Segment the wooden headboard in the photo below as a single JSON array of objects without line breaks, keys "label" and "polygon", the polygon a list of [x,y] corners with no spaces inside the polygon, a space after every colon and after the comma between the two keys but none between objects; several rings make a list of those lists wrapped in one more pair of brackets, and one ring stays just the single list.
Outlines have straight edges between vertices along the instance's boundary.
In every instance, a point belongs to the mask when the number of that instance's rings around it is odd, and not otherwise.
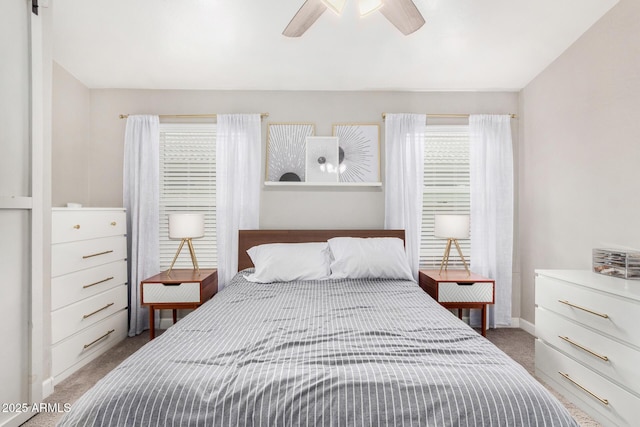
[{"label": "wooden headboard", "polygon": [[314,242],[322,242],[334,237],[395,237],[404,240],[405,236],[405,230],[344,230],[239,230],[238,258],[238,271],[254,266],[246,251],[254,246],[271,243],[291,243]]}]

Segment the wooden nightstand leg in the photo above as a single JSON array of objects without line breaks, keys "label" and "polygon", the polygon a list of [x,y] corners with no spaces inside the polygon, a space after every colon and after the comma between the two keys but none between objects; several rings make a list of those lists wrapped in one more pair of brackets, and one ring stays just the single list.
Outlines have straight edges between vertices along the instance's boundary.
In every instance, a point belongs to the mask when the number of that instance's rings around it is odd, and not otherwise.
[{"label": "wooden nightstand leg", "polygon": [[155,311],[153,306],[149,306],[149,322],[150,340],[151,340],[155,338],[155,320],[154,311]]},{"label": "wooden nightstand leg", "polygon": [[486,337],[486,326],[487,320],[486,316],[487,312],[487,304],[483,304],[482,307],[482,336]]},{"label": "wooden nightstand leg", "polygon": [[177,310],[175,309],[171,310],[173,311],[173,323],[174,325],[177,321]]}]

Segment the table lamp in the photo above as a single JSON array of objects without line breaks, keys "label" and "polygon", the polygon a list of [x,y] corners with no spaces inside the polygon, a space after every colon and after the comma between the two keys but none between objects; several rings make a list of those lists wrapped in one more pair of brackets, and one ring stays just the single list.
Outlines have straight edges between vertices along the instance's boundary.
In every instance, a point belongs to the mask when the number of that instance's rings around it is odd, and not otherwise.
[{"label": "table lamp", "polygon": [[452,243],[455,245],[466,270],[470,276],[470,271],[468,267],[459,245],[458,239],[464,239],[469,238],[470,226],[470,219],[469,215],[446,214],[435,215],[435,237],[447,239],[447,243],[440,268],[440,274],[444,268],[445,272],[448,266],[450,251]]},{"label": "table lamp", "polygon": [[192,239],[202,238],[204,235],[204,214],[188,213],[169,214],[169,239],[182,239],[179,247],[168,271],[170,273],[186,241],[189,248],[193,265],[196,271],[199,271],[199,268],[192,243]]}]

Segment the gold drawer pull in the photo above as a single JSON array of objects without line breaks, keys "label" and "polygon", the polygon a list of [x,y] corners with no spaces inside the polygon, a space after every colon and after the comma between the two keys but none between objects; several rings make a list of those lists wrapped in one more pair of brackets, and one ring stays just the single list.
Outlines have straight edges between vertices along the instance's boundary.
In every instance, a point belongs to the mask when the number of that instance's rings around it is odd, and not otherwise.
[{"label": "gold drawer pull", "polygon": [[572,340],[568,337],[564,336],[559,336],[561,339],[575,346],[584,351],[605,361],[609,361],[609,357],[601,355],[579,344]]},{"label": "gold drawer pull", "polygon": [[586,388],[582,385],[577,382],[569,376],[569,375],[562,372],[558,372],[559,374],[572,383],[599,401],[604,405],[608,405],[609,401],[606,399],[600,397],[596,394]]},{"label": "gold drawer pull", "polygon": [[582,310],[591,314],[604,318],[609,318],[608,314],[603,314],[586,308],[584,307],[573,304],[565,300],[559,300],[557,301],[561,303],[577,309]]},{"label": "gold drawer pull", "polygon": [[110,250],[106,251],[89,255],[86,255],[81,258],[85,259],[97,256],[106,254],[114,252],[112,251],[114,250]]},{"label": "gold drawer pull", "polygon": [[112,333],[115,332],[115,329],[112,329],[102,336],[91,342],[92,343],[86,344],[84,345],[84,349],[86,349],[95,344],[101,340],[107,337]]},{"label": "gold drawer pull", "polygon": [[114,277],[113,276],[87,285],[86,285],[83,286],[83,290],[84,289],[100,284],[108,281],[114,279]]},{"label": "gold drawer pull", "polygon": [[84,315],[83,314],[83,319],[85,319],[94,315],[108,308],[113,305],[114,305],[114,303],[110,303],[105,306],[91,313]]},{"label": "gold drawer pull", "polygon": [[77,224],[72,227],[75,229],[80,229],[80,225],[78,224]]},{"label": "gold drawer pull", "polygon": [[116,221],[113,221],[109,224],[112,226],[116,226],[117,225]]}]

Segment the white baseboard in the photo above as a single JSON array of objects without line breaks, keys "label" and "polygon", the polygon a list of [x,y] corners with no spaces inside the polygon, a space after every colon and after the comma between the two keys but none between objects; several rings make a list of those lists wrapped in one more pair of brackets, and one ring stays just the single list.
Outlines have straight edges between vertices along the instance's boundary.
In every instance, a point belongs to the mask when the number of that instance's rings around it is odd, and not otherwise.
[{"label": "white baseboard", "polygon": [[501,325],[497,327],[504,328],[519,328],[520,326],[520,318],[511,318],[511,322],[510,325]]},{"label": "white baseboard", "polygon": [[[36,414],[29,412],[17,412],[19,413],[7,414],[2,414],[8,416],[0,421],[0,427],[18,427],[22,425],[32,417]],[[5,403],[7,402],[2,402]]]},{"label": "white baseboard", "polygon": [[519,320],[520,328],[532,335],[535,336],[535,324],[532,323],[521,318]]},{"label": "white baseboard", "polygon": [[42,388],[42,398],[44,399],[53,394],[54,390],[54,377],[50,377],[43,381]]},{"label": "white baseboard", "polygon": [[[522,329],[530,334],[535,336],[535,325],[521,318],[512,317],[510,325],[497,325],[496,328],[518,328]],[[462,321],[468,324],[470,320],[468,315],[462,316]],[[479,329],[480,325],[480,319],[473,319],[477,320],[478,324],[473,326]]]}]

